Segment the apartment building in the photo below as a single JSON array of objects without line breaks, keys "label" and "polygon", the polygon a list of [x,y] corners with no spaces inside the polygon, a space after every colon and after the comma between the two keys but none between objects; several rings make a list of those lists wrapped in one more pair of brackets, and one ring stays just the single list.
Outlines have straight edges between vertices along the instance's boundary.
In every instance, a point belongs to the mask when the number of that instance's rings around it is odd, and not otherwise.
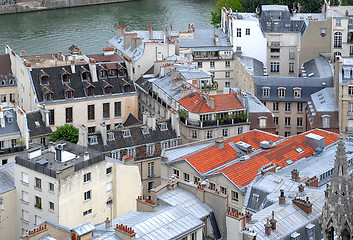
[{"label": "apartment building", "polygon": [[70,55],[64,56],[61,51],[53,54],[34,56],[19,56],[7,46],[5,51],[10,52],[13,70],[17,75],[19,87],[19,104],[25,111],[33,111],[45,107],[49,112],[49,124],[53,131],[56,126],[60,126],[66,124],[71,124],[75,126],[83,124],[89,127],[90,132],[94,132],[99,123],[104,121],[108,125],[114,127],[120,123],[131,113],[137,116],[137,93],[133,83],[129,79],[123,59],[114,53],[114,49],[104,49],[104,53],[99,55],[93,55],[88,57],[79,51],[71,52]]},{"label": "apartment building", "polygon": [[89,148],[65,142],[61,142],[43,151],[39,148],[30,150],[25,154],[17,157],[14,172],[16,195],[16,219],[17,225],[16,240],[35,226],[47,220],[70,228],[87,221],[97,224],[104,222],[107,217],[114,218],[136,209],[134,201],[141,193],[141,183],[138,168],[110,158],[106,158],[103,153],[99,153]]},{"label": "apartment building", "polygon": [[88,134],[86,126],[79,126],[79,145],[87,146],[90,148],[103,153],[107,156],[120,161],[124,160],[126,164],[135,165],[139,168],[143,190],[142,196],[148,200],[151,196],[151,189],[161,184],[161,179],[160,156],[163,150],[170,147],[174,147],[180,145],[180,138],[172,127],[170,120],[158,119],[153,115],[145,114],[143,118],[143,122],[139,121],[131,115],[124,123],[117,128],[107,131],[105,123],[100,124],[100,127],[96,133]]},{"label": "apartment building", "polygon": [[126,27],[117,27],[116,31],[116,36],[108,42],[111,46],[116,48],[117,52],[124,58],[128,73],[131,79],[135,81],[139,78],[152,67],[155,61],[160,61],[167,57],[175,54],[175,43],[169,39],[178,33],[172,31],[164,33],[163,31],[152,31],[151,25],[148,26],[148,31],[136,31],[126,32]]},{"label": "apartment building", "polygon": [[15,102],[17,98],[16,94],[17,90],[17,83],[16,78],[12,71],[11,67],[11,63],[10,59],[9,54],[4,54],[6,55],[0,55],[0,101],[3,102],[10,102],[15,103]]},{"label": "apartment building", "polygon": [[177,41],[177,48],[176,53],[197,63],[198,68],[202,69],[207,72],[210,73],[215,83],[211,86],[217,90],[217,94],[223,94],[223,88],[236,87],[234,79],[234,58],[235,56],[233,52],[232,46],[228,37],[221,29],[195,29],[193,25],[189,25],[188,31],[182,31],[179,33],[179,37]]}]

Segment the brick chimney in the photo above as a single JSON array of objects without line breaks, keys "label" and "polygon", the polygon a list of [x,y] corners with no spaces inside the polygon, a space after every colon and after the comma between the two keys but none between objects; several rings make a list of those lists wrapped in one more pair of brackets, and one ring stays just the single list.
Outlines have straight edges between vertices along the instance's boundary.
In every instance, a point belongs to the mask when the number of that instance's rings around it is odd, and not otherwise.
[{"label": "brick chimney", "polygon": [[117,224],[115,230],[115,235],[119,238],[123,240],[136,240],[136,235],[134,230],[126,225],[121,224]]},{"label": "brick chimney", "polygon": [[270,221],[271,227],[272,230],[276,230],[276,224],[277,220],[274,219],[274,215],[275,213],[276,212],[272,211],[272,217]]},{"label": "brick chimney", "polygon": [[329,195],[330,188],[329,184],[326,184],[326,190],[324,191],[325,193],[325,198],[328,198],[328,193]]},{"label": "brick chimney", "polygon": [[298,182],[300,178],[299,175],[299,171],[297,169],[293,169],[291,172],[292,178],[292,180]]},{"label": "brick chimney", "polygon": [[153,39],[153,35],[152,26],[150,25],[148,25],[149,37],[149,39]]},{"label": "brick chimney", "polygon": [[300,192],[304,192],[304,190],[305,186],[301,184],[298,186],[299,193]]},{"label": "brick chimney", "polygon": [[216,147],[220,149],[223,149],[224,147],[224,140],[222,139],[217,139],[215,142]]},{"label": "brick chimney", "polygon": [[270,225],[269,219],[267,219],[267,223],[263,225],[265,226],[265,232],[268,236],[271,235],[271,223]]},{"label": "brick chimney", "polygon": [[117,31],[116,38],[118,39],[125,34],[126,28],[124,27],[117,27]]},{"label": "brick chimney", "polygon": [[285,202],[285,198],[286,198],[284,194],[284,190],[281,189],[280,192],[279,200],[279,204],[284,204]]},{"label": "brick chimney", "polygon": [[109,228],[111,226],[111,222],[108,217],[107,217],[105,221],[105,228]]},{"label": "brick chimney", "polygon": [[314,177],[310,178],[305,182],[306,186],[311,187],[316,187],[317,189],[318,185],[318,179],[315,175]]},{"label": "brick chimney", "polygon": [[209,96],[207,96],[206,101],[206,103],[209,108],[214,109],[215,108],[214,103],[214,98]]},{"label": "brick chimney", "polygon": [[246,222],[250,222],[252,218],[252,213],[248,211],[246,211],[245,216],[246,218]]},{"label": "brick chimney", "polygon": [[292,200],[293,204],[300,208],[303,211],[308,214],[310,214],[312,211],[312,204],[309,200],[309,197],[306,197],[306,200],[301,199],[299,198],[295,198]]}]

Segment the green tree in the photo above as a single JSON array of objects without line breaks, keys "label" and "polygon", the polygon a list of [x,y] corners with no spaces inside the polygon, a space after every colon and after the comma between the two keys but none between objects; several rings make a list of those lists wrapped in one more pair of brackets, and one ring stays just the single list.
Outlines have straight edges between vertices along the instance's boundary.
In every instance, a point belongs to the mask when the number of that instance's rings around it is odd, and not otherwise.
[{"label": "green tree", "polygon": [[301,0],[300,4],[301,4],[303,8],[302,7],[301,12],[308,13],[320,13],[322,12],[322,8],[324,3],[323,0]]},{"label": "green tree", "polygon": [[232,8],[233,11],[237,10],[241,12],[242,8],[241,0],[217,0],[216,7],[217,8],[213,11],[211,11],[211,24],[218,28],[220,27],[221,19],[221,11],[222,7]]},{"label": "green tree", "polygon": [[68,141],[72,143],[77,143],[78,139],[79,132],[78,128],[75,127],[71,125],[65,124],[65,125],[57,127],[57,128],[52,134],[49,140],[54,142],[59,140],[63,140]]}]

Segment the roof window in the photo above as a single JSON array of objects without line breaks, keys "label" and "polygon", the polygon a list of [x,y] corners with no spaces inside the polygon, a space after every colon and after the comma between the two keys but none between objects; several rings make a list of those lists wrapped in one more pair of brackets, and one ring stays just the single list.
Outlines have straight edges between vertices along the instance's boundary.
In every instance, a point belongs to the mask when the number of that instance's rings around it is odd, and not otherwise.
[{"label": "roof window", "polygon": [[299,147],[295,149],[297,150],[296,151],[300,154],[304,152],[305,151],[301,148]]},{"label": "roof window", "polygon": [[115,137],[113,132],[110,132],[106,135],[108,135],[108,140],[110,141],[115,140]]},{"label": "roof window", "polygon": [[90,145],[93,145],[98,143],[97,136],[93,135],[94,136],[89,136],[89,141]]},{"label": "roof window", "polygon": [[145,126],[144,125],[141,129],[142,133],[145,135],[149,133],[149,128]]},{"label": "roof window", "polygon": [[165,131],[169,129],[168,128],[167,123],[159,123],[159,126],[161,131]]},{"label": "roof window", "polygon": [[122,134],[124,138],[131,137],[130,129],[124,129],[126,130],[122,130]]}]

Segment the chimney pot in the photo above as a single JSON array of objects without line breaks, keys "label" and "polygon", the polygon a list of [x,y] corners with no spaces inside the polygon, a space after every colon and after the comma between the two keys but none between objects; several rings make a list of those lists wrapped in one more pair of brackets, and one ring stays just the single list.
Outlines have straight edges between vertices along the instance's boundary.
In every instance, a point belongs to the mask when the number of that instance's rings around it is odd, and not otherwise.
[{"label": "chimney pot", "polygon": [[299,192],[304,192],[304,187],[305,189],[304,185],[301,184],[298,186]]},{"label": "chimney pot", "polygon": [[281,189],[280,191],[279,202],[280,205],[285,203],[285,199],[284,190]]},{"label": "chimney pot", "polygon": [[276,230],[276,224],[277,220],[274,219],[275,212],[273,210],[272,213],[272,219],[270,221],[271,226],[272,230]]},{"label": "chimney pot", "polygon": [[268,236],[271,235],[271,225],[269,221],[269,219],[267,219],[267,223],[263,226],[265,226],[265,232]]}]

